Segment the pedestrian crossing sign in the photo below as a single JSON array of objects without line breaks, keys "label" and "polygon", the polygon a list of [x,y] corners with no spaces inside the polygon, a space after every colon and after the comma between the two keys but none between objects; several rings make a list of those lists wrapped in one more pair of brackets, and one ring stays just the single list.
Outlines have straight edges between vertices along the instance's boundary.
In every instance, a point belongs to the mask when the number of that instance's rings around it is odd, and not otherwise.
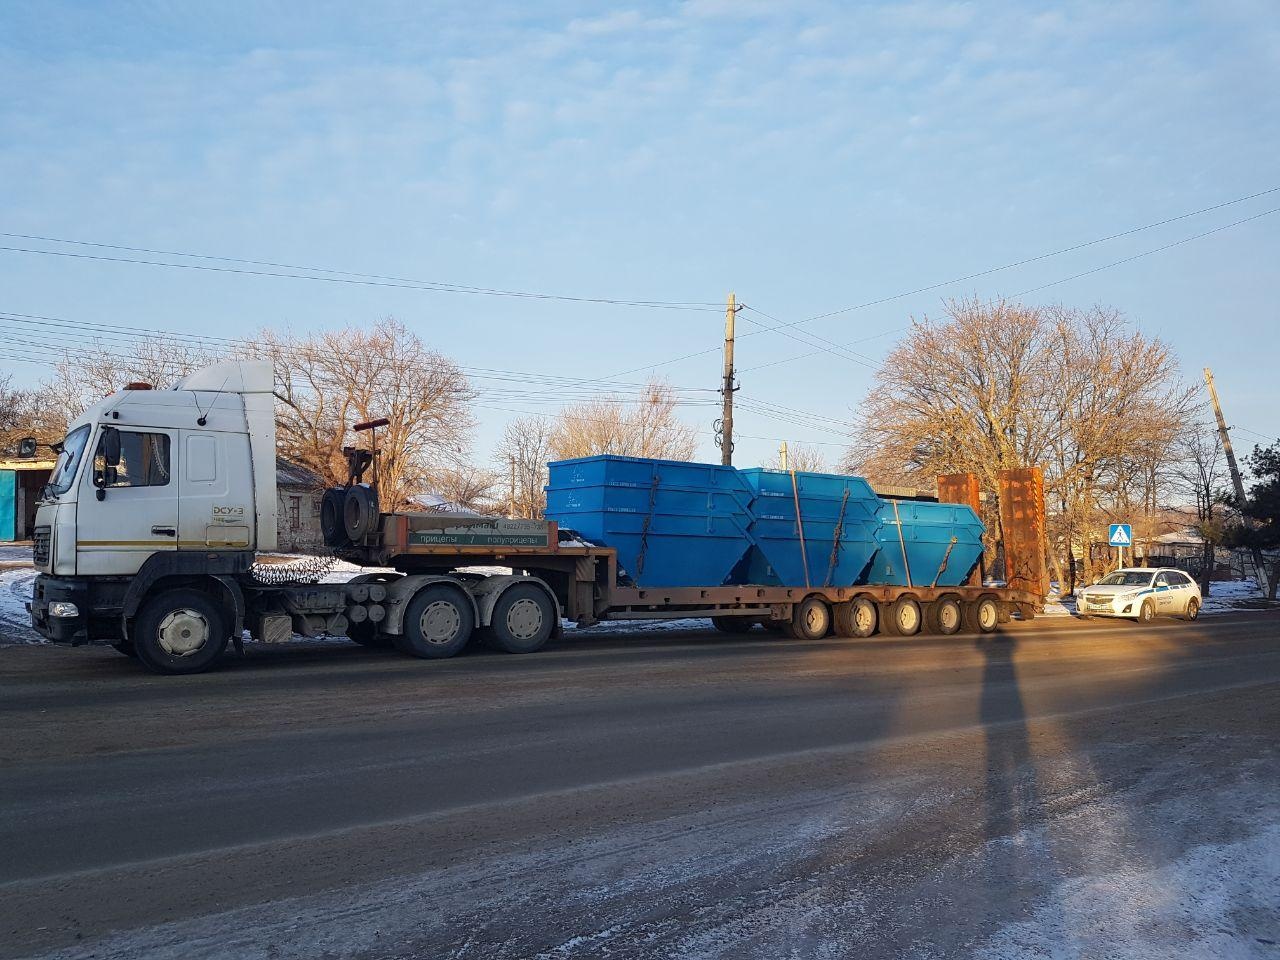
[{"label": "pedestrian crossing sign", "polygon": [[1109,526],[1109,545],[1120,547],[1132,546],[1132,530],[1130,524],[1124,524],[1116,523]]}]

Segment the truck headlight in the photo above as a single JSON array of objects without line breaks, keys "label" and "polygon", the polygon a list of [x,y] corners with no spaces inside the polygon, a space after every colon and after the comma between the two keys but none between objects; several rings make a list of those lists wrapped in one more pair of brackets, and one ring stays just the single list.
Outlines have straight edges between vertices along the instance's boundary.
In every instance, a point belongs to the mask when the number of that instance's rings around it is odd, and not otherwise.
[{"label": "truck headlight", "polygon": [[59,618],[71,618],[79,616],[79,610],[75,603],[64,601],[51,601],[48,608],[49,616]]}]

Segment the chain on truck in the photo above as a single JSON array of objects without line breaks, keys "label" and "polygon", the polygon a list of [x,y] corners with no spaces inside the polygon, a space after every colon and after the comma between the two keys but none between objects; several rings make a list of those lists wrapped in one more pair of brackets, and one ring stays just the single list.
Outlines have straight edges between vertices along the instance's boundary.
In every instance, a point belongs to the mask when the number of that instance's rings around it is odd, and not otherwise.
[{"label": "chain on truck", "polygon": [[[34,537],[35,582],[29,611],[36,631],[58,644],[111,644],[157,673],[182,674],[204,671],[245,635],[271,643],[302,636],[343,635],[365,646],[387,645],[419,658],[454,656],[476,635],[503,652],[538,651],[568,619],[584,625],[607,619],[710,617],[719,629],[735,634],[757,623],[799,637],[885,633],[992,631],[1015,610],[1029,616],[1041,600],[1034,588],[984,588],[979,580],[957,587],[875,585],[856,587],[725,586],[640,589],[621,577],[615,550],[581,542],[547,521],[380,511],[377,490],[377,456],[369,449],[348,448],[349,482],[324,493],[320,519],[326,544],[339,558],[382,571],[361,574],[344,583],[317,582],[323,570],[289,563],[273,569],[254,560],[277,547],[276,445],[272,367],[265,360],[213,364],[164,391],[134,383],[89,408],[71,424],[38,508]],[[355,425],[373,436],[385,420]]]}]

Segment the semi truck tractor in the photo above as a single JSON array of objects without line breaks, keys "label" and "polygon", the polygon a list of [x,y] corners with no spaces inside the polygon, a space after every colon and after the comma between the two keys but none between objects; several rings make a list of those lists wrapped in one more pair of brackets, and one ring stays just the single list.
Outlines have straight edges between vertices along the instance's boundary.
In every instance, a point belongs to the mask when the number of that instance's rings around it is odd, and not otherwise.
[{"label": "semi truck tractor", "polygon": [[[348,449],[349,481],[324,493],[321,520],[331,554],[369,569],[342,583],[321,582],[318,569],[261,563],[261,555],[277,549],[276,445],[272,367],[265,361],[221,362],[191,374],[169,390],[134,383],[91,406],[70,426],[38,509],[34,534],[35,580],[30,608],[34,629],[56,644],[110,644],[159,674],[202,672],[245,638],[275,643],[295,636],[344,635],[365,646],[389,646],[422,659],[453,656],[476,637],[507,653],[533,653],[561,631],[561,622],[706,617],[726,633],[742,632],[757,625],[800,638],[932,632],[992,631],[1016,612],[1029,617],[1041,601],[1034,587],[985,587],[976,574],[949,586],[928,573],[896,583],[833,584],[805,568],[805,582],[653,585],[653,576],[631,576],[613,547],[585,540],[551,520],[528,520],[379,510],[376,444]],[[638,517],[641,544],[660,535],[647,519]],[[909,550],[898,527],[905,567]]]}]

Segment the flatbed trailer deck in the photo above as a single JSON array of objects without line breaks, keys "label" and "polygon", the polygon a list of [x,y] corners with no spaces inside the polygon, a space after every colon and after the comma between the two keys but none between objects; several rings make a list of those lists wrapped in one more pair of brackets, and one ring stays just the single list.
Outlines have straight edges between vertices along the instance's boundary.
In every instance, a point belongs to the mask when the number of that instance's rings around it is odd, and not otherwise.
[{"label": "flatbed trailer deck", "polygon": [[[727,620],[743,618],[742,630],[757,622],[783,626],[794,623],[798,605],[819,601],[829,609],[829,629],[863,636],[885,628],[894,606],[911,600],[917,608],[914,627],[909,616],[888,632],[907,635],[934,627],[933,632],[954,633],[967,622],[978,629],[989,629],[1016,616],[1033,618],[1043,599],[1033,592],[972,583],[960,586],[870,584],[842,586],[820,584],[785,586],[761,585],[731,585],[640,587],[620,582],[616,550],[577,542],[560,543],[555,525],[550,523],[550,542],[536,545],[506,544],[465,545],[411,542],[407,517],[387,514],[377,544],[345,551],[344,558],[364,565],[390,567],[404,574],[449,574],[470,567],[502,566],[546,582],[556,596],[562,616],[583,626],[607,620],[643,620],[711,617],[726,632],[737,632]],[[868,631],[865,615],[860,629],[848,608],[865,602],[876,606],[875,625]],[[951,601],[959,605],[960,623],[931,616],[940,604]],[[982,620],[975,608],[985,600],[994,605],[997,621]]]}]

